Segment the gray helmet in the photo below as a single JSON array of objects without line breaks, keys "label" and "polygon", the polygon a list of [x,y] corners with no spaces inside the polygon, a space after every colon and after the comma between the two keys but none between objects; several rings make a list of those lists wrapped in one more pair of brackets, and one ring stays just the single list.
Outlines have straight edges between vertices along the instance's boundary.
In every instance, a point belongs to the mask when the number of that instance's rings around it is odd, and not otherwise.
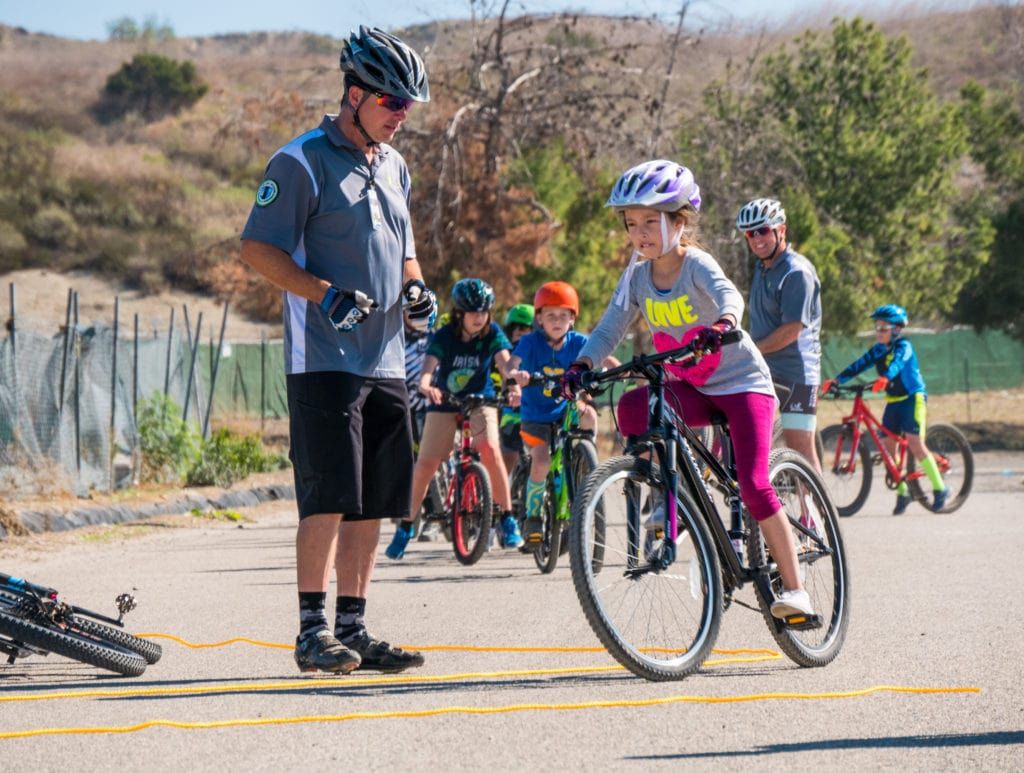
[{"label": "gray helmet", "polygon": [[786,214],[780,202],[774,199],[766,198],[757,198],[744,205],[739,212],[736,219],[736,228],[743,232],[766,226],[772,227],[786,223]]},{"label": "gray helmet", "polygon": [[340,67],[342,72],[368,87],[386,94],[421,102],[428,102],[430,98],[426,70],[423,62],[419,55],[400,39],[380,29],[360,26],[358,33],[352,32],[342,48],[340,56]]}]

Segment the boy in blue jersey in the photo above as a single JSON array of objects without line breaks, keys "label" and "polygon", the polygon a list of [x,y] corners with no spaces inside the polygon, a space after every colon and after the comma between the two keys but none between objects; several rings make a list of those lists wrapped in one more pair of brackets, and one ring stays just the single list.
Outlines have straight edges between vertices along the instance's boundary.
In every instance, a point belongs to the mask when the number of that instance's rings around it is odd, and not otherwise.
[{"label": "boy in blue jersey", "polygon": [[[460,279],[451,289],[454,308],[450,322],[434,333],[428,346],[419,382],[419,390],[429,401],[412,482],[412,502],[418,505],[423,499],[434,473],[451,452],[456,431],[456,409],[444,403],[445,393],[457,396],[480,394],[493,397],[496,393],[489,373],[494,362],[504,378],[510,377],[509,352],[511,346],[501,328],[490,319],[495,298],[493,289],[480,278]],[[497,408],[488,406],[472,410],[469,417],[474,446],[490,477],[495,501],[502,510],[502,543],[505,548],[519,547],[523,542],[511,510],[511,496],[507,471],[499,449]],[[409,515],[399,524],[385,555],[392,559],[401,559],[414,529],[414,516]],[[513,382],[509,391],[512,402],[518,402],[520,386]]]},{"label": "boy in blue jersey", "polygon": [[[882,417],[882,425],[892,432],[906,436],[910,450],[921,465],[933,487],[934,495],[932,510],[938,513],[945,504],[949,494],[936,463],[925,445],[927,392],[913,347],[901,334],[909,319],[906,309],[893,303],[877,307],[870,317],[875,321],[876,343],[860,358],[841,372],[838,376],[823,383],[821,393],[826,394],[834,382],[843,384],[874,364],[879,375],[872,386],[872,392],[886,391],[887,404]],[[911,500],[906,482],[901,482],[897,490],[897,500],[893,515],[903,515]],[[882,440],[890,456],[895,452],[895,440],[885,435]]]},{"label": "boy in blue jersey", "polygon": [[[577,358],[587,340],[586,336],[571,329],[580,310],[578,296],[574,288],[566,282],[554,281],[541,285],[534,297],[535,318],[539,328],[519,339],[509,364],[513,369],[509,375],[522,386],[528,384],[531,372],[541,372],[557,380]],[[567,407],[565,401],[558,401],[540,386],[530,386],[524,390],[521,403],[521,435],[531,454],[531,470],[525,493],[526,518],[523,535],[526,549],[535,549],[542,542],[542,524],[541,513],[546,475],[550,467],[550,443]],[[580,412],[580,428],[593,432],[596,425],[596,413],[592,407],[584,406]]]}]

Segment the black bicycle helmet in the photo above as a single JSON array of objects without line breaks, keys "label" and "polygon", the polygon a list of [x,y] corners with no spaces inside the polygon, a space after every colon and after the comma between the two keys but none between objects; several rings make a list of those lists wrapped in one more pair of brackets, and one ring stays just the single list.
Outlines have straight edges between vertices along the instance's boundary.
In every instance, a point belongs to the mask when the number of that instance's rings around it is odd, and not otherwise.
[{"label": "black bicycle helmet", "polygon": [[493,307],[495,300],[495,295],[491,286],[480,278],[464,278],[456,282],[452,289],[452,299],[456,308],[465,312],[475,312],[488,311]]},{"label": "black bicycle helmet", "polygon": [[340,56],[340,67],[341,71],[369,89],[419,102],[428,102],[430,98],[426,69],[420,56],[400,39],[380,29],[360,26],[358,33],[352,32],[342,48]]}]

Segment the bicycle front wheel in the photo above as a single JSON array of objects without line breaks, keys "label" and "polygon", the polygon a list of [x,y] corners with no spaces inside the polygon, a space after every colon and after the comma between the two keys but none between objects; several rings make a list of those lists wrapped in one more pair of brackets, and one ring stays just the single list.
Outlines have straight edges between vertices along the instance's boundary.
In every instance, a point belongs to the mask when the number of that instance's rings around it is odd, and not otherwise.
[{"label": "bicycle front wheel", "polygon": [[[596,448],[592,440],[582,439],[573,444],[571,464],[572,486],[573,498],[578,497],[587,478],[598,465],[598,456]],[[563,530],[560,549],[560,555],[566,554],[569,549],[569,534]],[[604,540],[603,533],[603,518],[594,525],[600,532],[596,541],[603,544]],[[571,500],[568,504],[571,513],[572,504]],[[566,528],[568,524],[563,524]]]},{"label": "bicycle front wheel", "polygon": [[0,612],[0,634],[20,643],[126,676],[138,676],[144,672],[147,664],[142,655],[103,641],[96,640],[70,630],[40,625],[30,620]]},{"label": "bicycle front wheel", "polygon": [[[604,462],[588,478],[575,503],[569,531],[572,575],[577,596],[593,631],[615,659],[633,673],[651,681],[680,680],[697,670],[710,652],[720,627],[723,595],[719,563],[714,543],[697,508],[681,489],[677,494],[678,532],[674,560],[665,560],[670,548],[662,531],[650,528],[658,522],[652,515],[665,501],[665,490],[656,464],[630,456],[618,456]],[[604,560],[596,564],[592,558],[599,547]],[[595,544],[601,537],[597,524],[604,523],[603,544]]]},{"label": "bicycle front wheel", "polygon": [[491,483],[487,471],[478,461],[469,462],[461,473],[461,483],[457,479],[452,485],[458,485],[452,518],[452,540],[454,553],[458,561],[465,565],[474,565],[487,550],[492,519],[492,500]]},{"label": "bicycle front wheel", "polygon": [[821,463],[825,481],[839,515],[845,517],[852,516],[864,506],[870,491],[872,476],[872,458],[865,437],[861,438],[856,454],[852,453],[853,443],[853,433],[850,426],[841,424],[827,426],[821,433],[822,445],[822,454]]},{"label": "bicycle front wheel", "polygon": [[765,597],[763,584],[755,582],[760,609],[773,637],[785,654],[802,667],[826,666],[838,655],[846,635],[849,615],[849,578],[844,548],[833,505],[819,476],[803,456],[790,450],[774,450],[769,459],[769,478],[789,519],[797,544],[797,555],[804,586],[822,623],[819,628],[800,630],[790,627],[771,615],[770,608],[775,596],[783,590],[781,578],[756,522],[749,515],[748,558],[751,567],[764,567],[773,597]]},{"label": "bicycle front wheel", "polygon": [[556,567],[559,555],[562,538],[562,521],[558,519],[557,506],[557,497],[549,474],[545,489],[542,510],[542,538],[540,543],[532,553],[537,566],[543,574],[550,574]]},{"label": "bicycle front wheel", "polygon": [[[966,500],[972,488],[974,471],[974,456],[968,440],[958,428],[952,425],[940,423],[927,427],[925,438],[926,445],[936,462],[945,486],[951,491],[941,512],[950,513],[960,508]],[[909,482],[917,485],[916,498],[926,501],[921,484],[928,482],[926,477]],[[916,462],[912,455],[908,454],[907,472],[915,470]]]},{"label": "bicycle front wheel", "polygon": [[108,642],[141,655],[149,665],[158,662],[162,655],[162,648],[158,643],[137,637],[121,629],[106,625],[84,617],[76,615],[70,627],[75,631],[95,639]]}]

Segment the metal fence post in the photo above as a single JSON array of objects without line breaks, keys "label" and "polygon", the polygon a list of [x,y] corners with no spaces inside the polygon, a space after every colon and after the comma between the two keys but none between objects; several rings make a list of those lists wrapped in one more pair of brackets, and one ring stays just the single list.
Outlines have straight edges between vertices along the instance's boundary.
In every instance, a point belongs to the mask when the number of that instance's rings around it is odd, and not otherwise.
[{"label": "metal fence post", "polygon": [[266,412],[265,408],[266,400],[265,367],[267,343],[265,331],[261,330],[260,353],[260,429],[261,439],[265,431],[265,420]]},{"label": "metal fence post", "polygon": [[170,375],[171,353],[173,338],[175,315],[175,308],[173,306],[170,312],[170,323],[168,337],[166,357],[165,374],[164,391],[165,397],[169,396],[170,380]]},{"label": "metal fence post", "polygon": [[[187,422],[191,392],[194,380],[195,368],[200,340],[201,325],[203,317],[203,313],[201,310],[198,315],[194,338],[189,334],[191,341],[191,348],[189,370],[186,385],[185,401],[182,418],[183,422]],[[198,388],[197,390],[197,399],[198,397]]]},{"label": "metal fence post", "polygon": [[19,425],[20,403],[18,384],[17,350],[16,335],[16,285],[12,281],[9,285],[10,315],[9,320],[9,335],[11,343],[11,377],[13,401],[12,433],[15,449],[19,444]]},{"label": "metal fence post", "polygon": [[228,302],[225,301],[223,309],[222,322],[215,358],[212,365],[210,387],[209,400],[207,404],[205,416],[202,427],[202,435],[205,440],[208,436],[210,416],[212,411],[217,374],[220,362],[228,314]]},{"label": "metal fence post", "polygon": [[59,401],[59,416],[62,416],[65,400],[66,378],[66,370],[68,353],[71,337],[70,333],[74,295],[74,289],[69,286],[66,310],[62,356]]},{"label": "metal fence post", "polygon": [[115,295],[112,352],[111,394],[110,405],[109,452],[108,466],[109,476],[109,487],[112,492],[115,488],[114,471],[114,462],[116,443],[116,408],[117,362],[119,327],[119,296]]},{"label": "metal fence post", "polygon": [[73,312],[74,328],[72,345],[74,360],[74,399],[73,403],[74,409],[76,473],[76,482],[81,483],[81,447],[80,406],[81,359],[80,342],[78,333],[79,319],[79,295],[75,291],[73,299]]},{"label": "metal fence post", "polygon": [[138,377],[139,332],[139,317],[136,312],[133,317],[133,330],[134,334],[133,343],[133,351],[132,404],[132,409],[133,423],[137,425]]},{"label": "metal fence post", "polygon": [[965,351],[963,360],[964,366],[964,373],[965,393],[967,405],[967,420],[969,424],[972,420],[971,415],[970,382],[969,354]]}]

